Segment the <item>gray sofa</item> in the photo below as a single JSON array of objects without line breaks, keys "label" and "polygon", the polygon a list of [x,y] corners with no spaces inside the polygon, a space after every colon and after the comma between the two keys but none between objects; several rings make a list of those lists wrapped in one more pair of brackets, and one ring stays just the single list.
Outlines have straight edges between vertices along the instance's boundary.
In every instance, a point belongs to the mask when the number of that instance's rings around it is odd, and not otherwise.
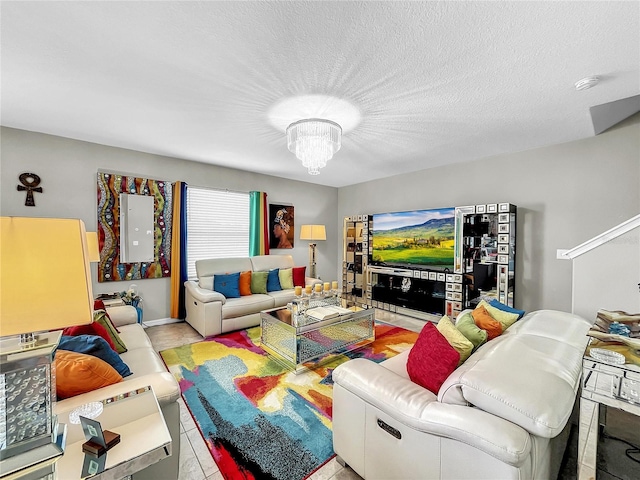
[{"label": "gray sofa", "polygon": [[[206,259],[197,261],[195,265],[198,281],[185,281],[186,321],[204,337],[206,337],[259,325],[260,321],[260,311],[285,305],[294,298],[294,290],[290,289],[270,292],[266,294],[255,294],[234,298],[227,298],[220,293],[213,290],[213,279],[216,274],[222,274],[246,271],[268,271],[276,268],[283,269],[291,268],[295,266],[292,255],[262,255],[251,257]],[[305,285],[312,285],[322,282],[318,278],[305,277]]]}]

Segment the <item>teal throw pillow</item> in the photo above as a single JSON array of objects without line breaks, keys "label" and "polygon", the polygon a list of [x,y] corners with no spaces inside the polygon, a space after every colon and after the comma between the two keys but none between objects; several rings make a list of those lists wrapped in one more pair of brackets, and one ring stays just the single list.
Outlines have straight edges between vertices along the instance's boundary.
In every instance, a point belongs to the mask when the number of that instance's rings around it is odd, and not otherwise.
[{"label": "teal throw pillow", "polygon": [[216,275],[214,277],[214,291],[219,292],[227,298],[240,298],[239,284],[240,272],[236,272],[236,273]]},{"label": "teal throw pillow", "polygon": [[251,290],[252,294],[267,294],[267,285],[268,271],[254,271],[251,275]]},{"label": "teal throw pillow", "polygon": [[278,291],[282,290],[279,278],[279,269],[273,269],[268,272],[267,287],[267,291]]},{"label": "teal throw pillow", "polygon": [[518,314],[518,321],[526,312],[523,310],[516,309],[512,307],[511,307],[500,302],[496,299],[493,299],[489,301],[489,305],[505,312]]}]

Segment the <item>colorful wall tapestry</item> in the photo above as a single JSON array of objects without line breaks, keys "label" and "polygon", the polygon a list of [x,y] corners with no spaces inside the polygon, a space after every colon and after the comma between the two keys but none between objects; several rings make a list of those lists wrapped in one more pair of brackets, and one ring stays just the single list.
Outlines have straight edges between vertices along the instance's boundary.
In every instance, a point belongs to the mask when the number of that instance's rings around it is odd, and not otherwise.
[{"label": "colorful wall tapestry", "polygon": [[[161,181],[118,174],[100,172],[97,179],[97,203],[98,231],[100,254],[100,260],[98,270],[98,282],[105,282],[167,277],[171,275],[170,261],[172,214],[172,186],[170,182]],[[154,219],[155,223],[154,240],[154,262],[120,263],[120,228],[119,199],[121,193],[154,196]]]}]

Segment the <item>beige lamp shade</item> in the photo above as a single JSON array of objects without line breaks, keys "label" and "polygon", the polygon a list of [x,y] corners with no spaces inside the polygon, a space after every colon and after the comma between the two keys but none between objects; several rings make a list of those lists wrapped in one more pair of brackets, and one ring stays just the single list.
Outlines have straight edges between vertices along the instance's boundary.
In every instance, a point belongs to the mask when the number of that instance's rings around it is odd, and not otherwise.
[{"label": "beige lamp shade", "polygon": [[326,232],[325,225],[302,225],[301,227],[300,240],[326,240]]},{"label": "beige lamp shade", "polygon": [[0,337],[47,330],[55,330],[75,325],[92,323],[93,303],[87,239],[84,223],[77,219],[0,217]]},{"label": "beige lamp shade", "polygon": [[100,262],[100,256],[98,240],[98,236],[97,232],[86,232],[88,248],[89,260],[91,263]]}]

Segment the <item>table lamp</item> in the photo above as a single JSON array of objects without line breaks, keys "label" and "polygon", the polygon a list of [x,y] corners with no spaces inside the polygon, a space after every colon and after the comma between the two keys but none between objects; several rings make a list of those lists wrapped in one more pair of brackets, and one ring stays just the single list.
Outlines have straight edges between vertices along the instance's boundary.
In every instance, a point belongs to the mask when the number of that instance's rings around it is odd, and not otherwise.
[{"label": "table lamp", "polygon": [[93,297],[91,285],[87,238],[83,221],[75,219],[0,217],[0,343],[0,472],[4,475],[33,475],[33,471],[44,465],[51,465],[63,452],[64,426],[59,428],[54,411],[56,397],[54,352],[64,327],[92,323]]},{"label": "table lamp", "polygon": [[[326,230],[324,225],[302,225],[301,227],[300,240],[307,240],[316,241],[319,240],[326,240]],[[309,243],[309,250],[310,276],[316,279],[316,266],[315,253],[316,243]]]}]

